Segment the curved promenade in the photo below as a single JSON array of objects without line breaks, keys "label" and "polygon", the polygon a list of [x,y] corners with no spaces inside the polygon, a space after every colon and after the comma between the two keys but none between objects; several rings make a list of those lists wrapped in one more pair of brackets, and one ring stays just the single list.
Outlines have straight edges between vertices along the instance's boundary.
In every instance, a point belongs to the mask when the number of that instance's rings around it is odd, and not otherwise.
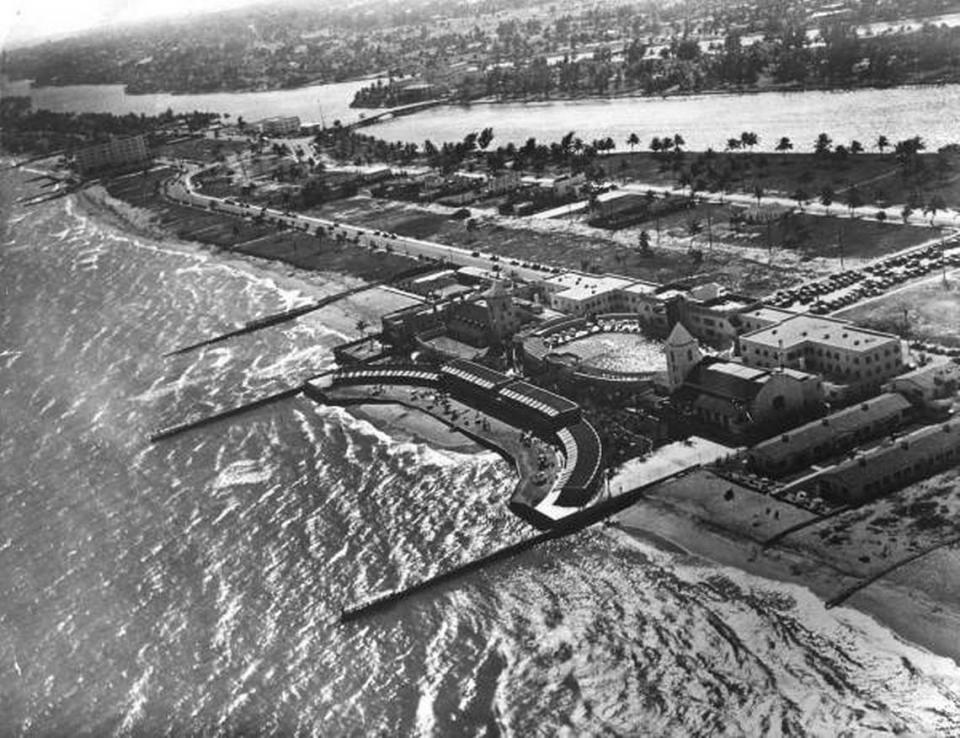
[{"label": "curved promenade", "polygon": [[[452,362],[437,369],[414,365],[396,365],[349,367],[307,382],[305,392],[319,402],[338,405],[365,404],[397,404],[426,413],[498,453],[514,464],[519,479],[508,503],[511,511],[542,530],[563,527],[595,498],[601,477],[602,447],[597,433],[587,421],[579,417],[579,407],[564,398],[554,396],[576,409],[574,418],[568,405],[545,402],[551,393],[539,388],[528,390],[525,383],[471,362]],[[536,411],[517,412],[514,403],[524,403],[530,407],[542,404],[539,418]],[[463,383],[470,372],[474,381],[465,387]],[[481,388],[480,378],[493,380]]]}]

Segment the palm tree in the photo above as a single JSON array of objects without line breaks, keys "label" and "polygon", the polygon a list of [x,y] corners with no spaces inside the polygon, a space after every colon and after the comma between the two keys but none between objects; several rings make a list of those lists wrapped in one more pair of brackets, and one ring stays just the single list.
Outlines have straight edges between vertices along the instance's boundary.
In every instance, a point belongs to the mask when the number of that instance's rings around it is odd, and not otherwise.
[{"label": "palm tree", "polygon": [[815,141],[814,150],[816,154],[821,155],[828,153],[832,145],[832,139],[825,133],[820,133]]},{"label": "palm tree", "polygon": [[685,225],[690,236],[690,248],[693,249],[693,246],[696,236],[702,232],[703,228],[700,219],[695,217],[687,220]]},{"label": "palm tree", "polygon": [[685,141],[681,134],[675,133],[673,137],[673,146],[678,153],[685,144]]},{"label": "palm tree", "polygon": [[934,219],[937,212],[945,209],[946,205],[944,199],[939,195],[934,195],[925,207],[925,211],[931,215],[930,222],[932,227],[934,224]]},{"label": "palm tree", "polygon": [[755,132],[745,131],[740,134],[740,139],[743,147],[748,148],[752,152],[753,147],[758,144],[759,138]]},{"label": "palm tree", "polygon": [[785,137],[781,137],[776,147],[776,151],[780,152],[784,152],[789,151],[793,149],[793,145],[789,138],[784,136]]},{"label": "palm tree", "polygon": [[885,148],[889,146],[889,139],[884,135],[880,135],[877,140],[876,146],[882,155]]},{"label": "palm tree", "polygon": [[727,140],[726,149],[729,151],[739,150],[742,146],[742,142],[737,138],[730,138]]},{"label": "palm tree", "polygon": [[361,318],[356,321],[355,326],[356,330],[363,336],[364,336],[369,326],[369,324],[366,320]]},{"label": "palm tree", "polygon": [[854,211],[864,204],[864,199],[856,185],[851,185],[848,189],[846,195],[846,200],[848,208],[849,208],[851,217],[854,215]]},{"label": "palm tree", "polygon": [[827,213],[829,213],[829,209],[835,198],[835,193],[832,187],[828,186],[824,186],[821,190],[819,197],[819,201],[825,208]]},{"label": "palm tree", "polygon": [[793,193],[792,197],[798,202],[798,206],[802,211],[805,204],[809,199],[809,195],[803,188],[799,188]]},{"label": "palm tree", "polygon": [[630,147],[631,151],[633,151],[635,146],[639,143],[639,139],[638,135],[634,132],[629,135],[626,142]]},{"label": "palm tree", "polygon": [[852,140],[850,145],[849,150],[851,154],[858,154],[863,152],[864,148],[862,144],[857,140]]},{"label": "palm tree", "polygon": [[660,138],[655,136],[652,139],[649,146],[650,150],[655,154],[659,153],[663,149],[663,145]]},{"label": "palm tree", "polygon": [[642,230],[639,235],[638,240],[638,246],[641,253],[646,255],[650,253],[650,238],[649,234],[646,230]]}]

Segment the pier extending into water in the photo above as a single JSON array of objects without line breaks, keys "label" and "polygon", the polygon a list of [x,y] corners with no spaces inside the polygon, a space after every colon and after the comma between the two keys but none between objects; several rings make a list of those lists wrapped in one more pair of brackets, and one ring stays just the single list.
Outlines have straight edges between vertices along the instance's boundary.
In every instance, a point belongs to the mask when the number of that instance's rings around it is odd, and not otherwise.
[{"label": "pier extending into water", "polygon": [[321,309],[346,298],[409,278],[436,268],[434,264],[417,266],[403,271],[389,278],[355,286],[324,297],[308,304],[296,307],[249,321],[239,328],[188,345],[163,354],[164,358],[180,355],[243,335],[290,321]]},{"label": "pier extending into water", "polygon": [[548,531],[498,550],[481,558],[475,559],[445,572],[433,576],[420,582],[362,603],[344,608],[341,612],[340,622],[345,623],[386,610],[402,600],[434,587],[453,580],[491,564],[507,559],[543,543],[568,535],[572,531]]},{"label": "pier extending into water", "polygon": [[196,429],[215,423],[258,408],[273,402],[290,398],[299,394],[303,391],[303,385],[295,386],[229,409],[211,415],[171,426],[156,431],[149,436],[149,442],[154,443]]}]

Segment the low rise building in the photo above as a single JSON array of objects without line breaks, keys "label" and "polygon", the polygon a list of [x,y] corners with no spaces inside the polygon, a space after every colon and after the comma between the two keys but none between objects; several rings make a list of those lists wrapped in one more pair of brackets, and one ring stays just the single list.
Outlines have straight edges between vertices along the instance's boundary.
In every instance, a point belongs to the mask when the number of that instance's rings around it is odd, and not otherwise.
[{"label": "low rise building", "polygon": [[746,310],[740,313],[739,318],[739,325],[741,333],[748,333],[780,323],[794,317],[799,313],[779,308],[765,306],[761,306],[756,308]]},{"label": "low rise building", "polygon": [[864,442],[893,432],[905,422],[911,413],[912,405],[902,396],[895,393],[885,393],[790,430],[754,445],[749,451],[747,456],[750,466],[760,473],[778,476],[798,470],[820,460],[846,452]]},{"label": "low rise building", "polygon": [[79,172],[85,175],[116,167],[128,166],[147,163],[151,159],[144,135],[139,135],[123,138],[112,138],[108,141],[84,147],[76,151],[74,155],[76,165]]},{"label": "low rise building", "polygon": [[258,122],[256,126],[258,131],[264,135],[271,136],[289,136],[299,134],[301,125],[300,120],[298,116],[277,116],[266,118]]},{"label": "low rise building", "polygon": [[718,285],[712,283],[694,288],[676,299],[676,318],[686,326],[698,338],[713,345],[728,346],[735,342],[740,332],[740,314],[757,306],[758,300],[750,296],[727,292]]},{"label": "low rise building", "polygon": [[954,421],[925,427],[897,439],[890,441],[822,470],[816,478],[819,493],[829,499],[848,504],[858,504],[894,491],[956,464],[960,459],[960,430]]},{"label": "low rise building", "polygon": [[728,433],[739,435],[766,428],[783,427],[821,411],[823,407],[823,389],[821,380],[814,375],[792,369],[762,370],[739,363],[711,357],[707,357],[688,374],[681,388],[675,394],[676,405],[689,414]]},{"label": "low rise building", "polygon": [[877,393],[885,382],[903,371],[901,340],[895,335],[862,328],[849,322],[811,314],[798,314],[781,322],[741,335],[739,339],[740,353],[745,364],[752,367],[769,369],[785,367],[822,374],[829,382],[828,399],[835,401],[844,401]]},{"label": "low rise building", "polygon": [[486,183],[485,188],[486,193],[493,196],[506,194],[515,190],[521,186],[521,177],[518,171],[508,169],[491,174]]},{"label": "low rise building", "polygon": [[960,386],[960,365],[944,361],[931,363],[895,377],[883,387],[886,391],[899,393],[916,405],[925,409],[937,409],[940,405],[949,405],[949,399],[955,396]]},{"label": "low rise building", "polygon": [[635,280],[615,275],[592,275],[576,272],[566,272],[543,281],[541,284],[546,294],[549,306],[554,309],[567,314],[579,316],[609,312],[618,312],[621,306],[620,299],[621,291],[635,283]]}]

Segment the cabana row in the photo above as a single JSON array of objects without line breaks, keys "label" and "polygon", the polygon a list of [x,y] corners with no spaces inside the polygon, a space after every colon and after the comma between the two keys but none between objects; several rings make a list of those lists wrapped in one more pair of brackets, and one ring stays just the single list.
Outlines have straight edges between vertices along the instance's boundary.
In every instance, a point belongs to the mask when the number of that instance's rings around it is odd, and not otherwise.
[{"label": "cabana row", "polygon": [[587,503],[593,497],[600,474],[601,460],[601,446],[599,437],[592,425],[585,420],[557,431],[557,436],[562,445],[562,453],[565,459],[564,467],[555,479],[554,488],[560,490],[555,503],[564,506],[579,506]]}]

